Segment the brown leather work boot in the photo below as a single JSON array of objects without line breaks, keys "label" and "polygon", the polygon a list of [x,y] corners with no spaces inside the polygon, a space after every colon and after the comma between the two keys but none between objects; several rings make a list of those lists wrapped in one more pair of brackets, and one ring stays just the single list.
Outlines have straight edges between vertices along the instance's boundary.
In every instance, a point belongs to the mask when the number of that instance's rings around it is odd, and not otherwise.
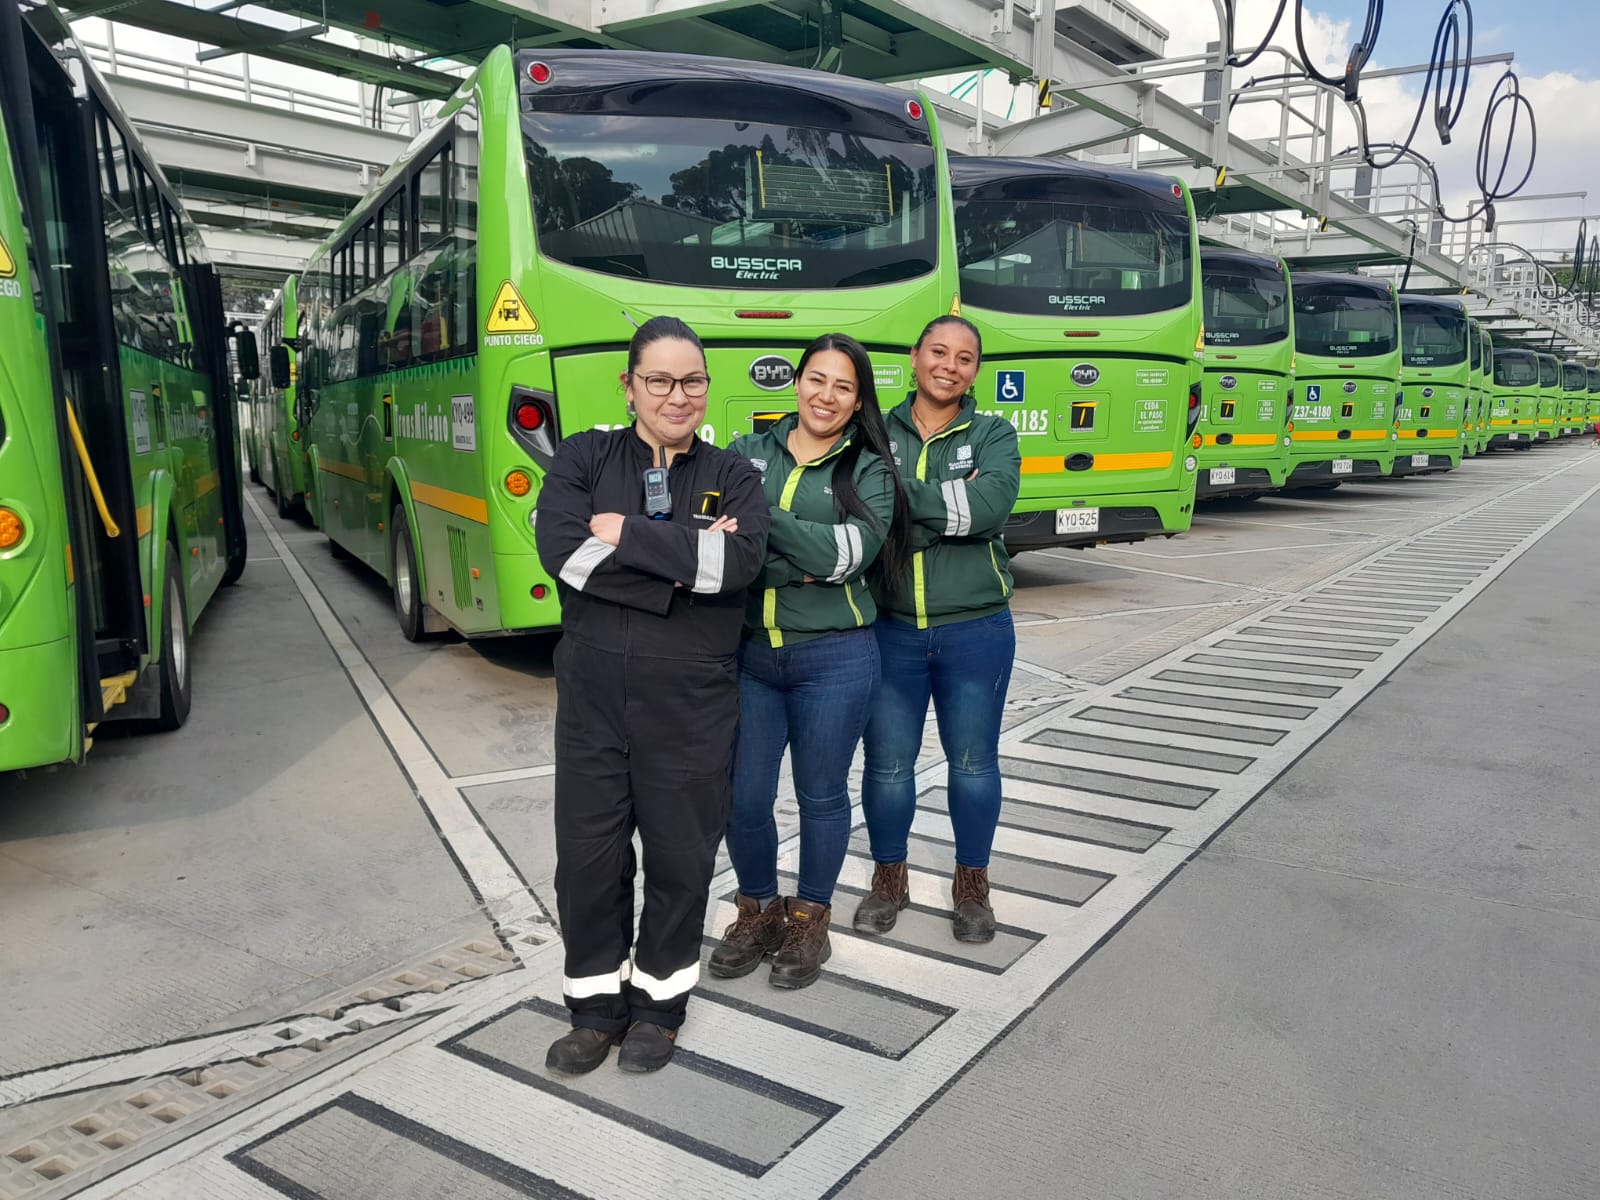
[{"label": "brown leather work boot", "polygon": [[870,894],[860,902],[852,919],[855,930],[870,933],[886,933],[894,928],[899,912],[910,904],[906,861],[895,863],[879,863],[875,865]]},{"label": "brown leather work boot", "polygon": [[722,940],[713,950],[708,963],[709,972],[720,979],[741,977],[755,970],[766,955],[777,952],[784,941],[785,907],[781,898],[774,898],[764,909],[758,901],[741,893],[736,896],[739,917],[725,929]]},{"label": "brown leather work boot", "polygon": [[831,957],[831,944],[828,934],[831,917],[831,907],[795,898],[786,901],[787,918],[782,945],[773,962],[769,980],[772,986],[789,989],[803,988],[814,982],[820,973],[821,965]]},{"label": "brown leather work boot", "polygon": [[958,864],[955,869],[952,891],[954,903],[953,932],[956,940],[971,943],[986,943],[993,939],[995,932],[995,917],[989,901],[989,885],[987,869],[966,867]]}]

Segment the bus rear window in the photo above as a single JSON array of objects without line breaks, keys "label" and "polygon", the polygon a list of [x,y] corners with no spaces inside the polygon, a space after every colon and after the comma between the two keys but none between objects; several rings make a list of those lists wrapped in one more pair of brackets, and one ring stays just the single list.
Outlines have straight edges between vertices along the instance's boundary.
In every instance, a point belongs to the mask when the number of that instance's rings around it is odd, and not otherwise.
[{"label": "bus rear window", "polygon": [[1280,273],[1264,271],[1258,275],[1208,269],[1202,264],[1205,342],[1209,346],[1258,346],[1286,339],[1289,333],[1288,287]]},{"label": "bus rear window", "polygon": [[1531,353],[1519,351],[1501,351],[1495,355],[1493,370],[1493,381],[1496,386],[1511,388],[1530,388],[1539,386],[1539,374],[1537,362]]},{"label": "bus rear window", "polygon": [[1374,357],[1393,353],[1397,347],[1395,303],[1392,298],[1366,289],[1333,285],[1296,285],[1293,298],[1296,348],[1301,353],[1328,357],[1347,358]]},{"label": "bus rear window", "polygon": [[1582,391],[1587,390],[1587,377],[1586,370],[1581,364],[1568,362],[1562,364],[1563,380],[1563,387],[1565,391]]},{"label": "bus rear window", "polygon": [[936,267],[938,201],[933,147],[832,129],[693,117],[606,112],[524,111],[522,123],[540,251],[550,259],[620,278],[724,289],[835,289],[881,285],[925,275]]},{"label": "bus rear window", "polygon": [[1539,355],[1539,367],[1540,375],[1539,384],[1541,388],[1554,388],[1562,386],[1562,363],[1552,355]]},{"label": "bus rear window", "polygon": [[[1106,317],[1138,315],[1184,307],[1192,300],[1192,264],[1187,216],[1155,209],[1131,187],[1120,204],[1078,202],[1066,197],[956,198],[955,219],[962,299],[979,307],[1016,314]],[[1105,196],[1105,184],[1095,184],[1096,196]]]},{"label": "bus rear window", "polygon": [[1402,308],[1401,324],[1402,336],[1402,358],[1404,365],[1412,367],[1438,367],[1462,363],[1468,359],[1467,339],[1469,332],[1466,317],[1440,311],[1406,306]]}]

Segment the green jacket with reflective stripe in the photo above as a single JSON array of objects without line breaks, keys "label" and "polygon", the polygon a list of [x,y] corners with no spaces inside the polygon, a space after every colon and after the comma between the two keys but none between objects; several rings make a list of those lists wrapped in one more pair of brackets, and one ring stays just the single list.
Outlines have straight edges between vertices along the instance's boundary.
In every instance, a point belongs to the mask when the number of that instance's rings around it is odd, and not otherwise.
[{"label": "green jacket with reflective stripe", "polygon": [[1006,419],[977,412],[972,396],[964,399],[955,420],[924,443],[912,417],[913,394],[885,416],[912,522],[913,569],[892,589],[880,578],[874,587],[881,611],[922,628],[987,616],[1005,607],[1014,589],[1001,529],[1013,511],[1019,493],[1021,463],[1016,430]]},{"label": "green jacket with reflective stripe", "polygon": [[799,417],[791,412],[766,430],[737,438],[731,447],[760,470],[771,513],[765,569],[748,594],[745,631],[776,646],[790,645],[828,634],[872,625],[877,611],[871,591],[861,577],[878,555],[893,514],[893,481],[888,464],[871,452],[860,453],[852,476],[858,496],[880,520],[877,529],[854,515],[839,517],[831,487],[837,457],[849,446],[856,431],[852,424],[824,457],[799,464],[786,445]]}]

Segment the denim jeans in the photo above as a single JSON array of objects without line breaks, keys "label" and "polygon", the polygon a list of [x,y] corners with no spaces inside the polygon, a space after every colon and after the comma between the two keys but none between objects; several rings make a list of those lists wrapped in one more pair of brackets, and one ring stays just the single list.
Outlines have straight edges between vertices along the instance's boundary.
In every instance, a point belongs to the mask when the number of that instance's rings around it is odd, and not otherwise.
[{"label": "denim jeans", "polygon": [[866,721],[868,708],[879,674],[879,646],[871,628],[831,634],[795,645],[773,648],[760,638],[744,641],[739,654],[740,714],[733,779],[733,799],[725,838],[742,894],[764,902],[778,894],[777,837],[774,809],[783,751],[789,746],[801,825],[797,897],[814,903],[830,904],[847,849],[851,825],[847,775]]},{"label": "denim jeans", "polygon": [[956,863],[973,868],[987,868],[1002,801],[997,749],[1002,716],[1017,643],[1009,609],[991,615],[924,629],[883,616],[875,625],[882,662],[882,676],[864,735],[865,767],[862,802],[875,862],[904,862],[916,804],[915,773],[930,695],[933,701],[940,739],[948,765],[948,805],[956,843]]}]

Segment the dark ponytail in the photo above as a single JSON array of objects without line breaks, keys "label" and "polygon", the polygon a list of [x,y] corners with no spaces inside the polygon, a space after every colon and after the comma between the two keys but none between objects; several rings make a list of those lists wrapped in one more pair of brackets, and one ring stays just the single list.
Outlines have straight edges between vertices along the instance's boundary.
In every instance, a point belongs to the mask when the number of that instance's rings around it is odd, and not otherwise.
[{"label": "dark ponytail", "polygon": [[[854,417],[858,433],[836,461],[831,480],[836,515],[858,517],[885,538],[878,559],[888,583],[897,584],[909,569],[911,560],[909,508],[895,463],[888,432],[878,400],[871,360],[861,343],[844,333],[828,333],[816,339],[804,351],[795,370],[796,381],[802,376],[809,360],[817,353],[831,350],[845,354],[855,370],[860,408]],[[887,531],[878,516],[859,496],[854,481],[855,469],[864,450],[879,455],[890,473],[894,506]]]}]

